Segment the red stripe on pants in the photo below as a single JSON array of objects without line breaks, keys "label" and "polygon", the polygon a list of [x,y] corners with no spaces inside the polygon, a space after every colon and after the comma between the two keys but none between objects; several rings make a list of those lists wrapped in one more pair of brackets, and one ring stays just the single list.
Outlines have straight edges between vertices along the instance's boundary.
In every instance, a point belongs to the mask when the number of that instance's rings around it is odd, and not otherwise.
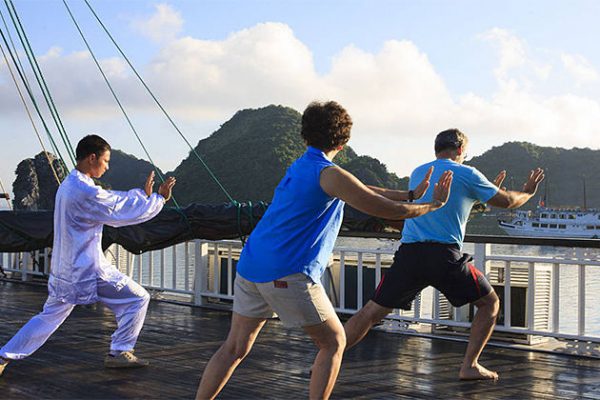
[{"label": "red stripe on pants", "polygon": [[470,264],[467,264],[474,280],[476,285],[476,286],[479,296],[481,296],[481,291],[479,283],[479,275],[481,275],[481,273],[473,264],[469,263]]}]

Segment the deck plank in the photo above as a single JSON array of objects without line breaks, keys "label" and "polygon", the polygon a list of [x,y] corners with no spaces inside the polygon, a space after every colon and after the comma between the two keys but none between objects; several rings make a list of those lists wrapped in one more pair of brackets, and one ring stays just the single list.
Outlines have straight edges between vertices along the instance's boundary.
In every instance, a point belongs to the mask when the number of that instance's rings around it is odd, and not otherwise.
[{"label": "deck plank", "polygon": [[[115,323],[112,314],[102,305],[78,306],[64,324],[36,354],[24,360],[11,364],[0,381],[0,399],[180,399],[193,398],[201,372],[226,335],[229,327],[230,313],[154,301],[150,305],[145,325],[136,352],[153,363],[149,368],[125,371],[103,369],[102,363]],[[346,354],[333,398],[384,399],[441,398],[484,399],[600,399],[600,383],[597,360],[503,348],[487,347],[481,362],[500,371],[500,382],[461,382],[456,379],[465,343],[372,331],[361,344]],[[287,399],[306,398],[308,393],[308,372],[316,351],[311,342],[299,330],[287,330],[276,320],[266,325],[251,353],[222,392],[220,398],[227,399]],[[28,319],[41,310],[46,294],[45,287],[0,281],[0,343],[5,343]]]}]

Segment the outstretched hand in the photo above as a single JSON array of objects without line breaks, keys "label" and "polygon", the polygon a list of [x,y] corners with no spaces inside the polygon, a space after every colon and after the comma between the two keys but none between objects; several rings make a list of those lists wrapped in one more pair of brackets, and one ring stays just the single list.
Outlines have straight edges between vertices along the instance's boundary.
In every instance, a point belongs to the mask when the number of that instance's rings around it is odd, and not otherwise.
[{"label": "outstretched hand", "polygon": [[148,176],[145,183],[144,188],[144,190],[145,192],[148,197],[153,193],[154,181],[155,172],[153,171],[151,171]]},{"label": "outstretched hand", "polygon": [[527,182],[523,186],[522,191],[531,195],[535,194],[539,185],[545,177],[543,169],[539,168],[534,169],[536,170],[531,170]]},{"label": "outstretched hand", "polygon": [[453,177],[453,171],[445,171],[441,176],[437,183],[435,184],[434,189],[433,196],[433,200],[441,203],[440,206],[444,205],[447,201],[449,197],[451,184]]},{"label": "outstretched hand", "polygon": [[172,193],[172,189],[176,182],[176,179],[173,177],[169,177],[165,182],[161,184],[158,190],[158,194],[159,194],[164,197],[165,201],[168,201],[171,197]]},{"label": "outstretched hand", "polygon": [[503,190],[506,190],[506,187],[503,187],[502,184],[505,179],[507,175],[507,174],[506,170],[501,170],[496,177],[493,182],[497,187]]},{"label": "outstretched hand", "polygon": [[421,182],[413,191],[414,199],[416,200],[421,198],[425,193],[429,187],[430,185],[430,179],[432,175],[434,168],[435,167],[431,166],[426,174],[424,178]]}]

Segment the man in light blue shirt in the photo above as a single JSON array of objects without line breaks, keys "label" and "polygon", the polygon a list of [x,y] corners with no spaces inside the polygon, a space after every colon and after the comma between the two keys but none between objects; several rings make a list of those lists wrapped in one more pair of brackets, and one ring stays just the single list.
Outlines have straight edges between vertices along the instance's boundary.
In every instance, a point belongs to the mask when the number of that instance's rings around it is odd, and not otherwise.
[{"label": "man in light blue shirt", "polygon": [[[377,323],[395,308],[410,309],[413,299],[427,286],[436,287],[456,308],[468,303],[474,304],[478,310],[473,320],[469,342],[459,375],[460,379],[498,379],[498,374],[478,364],[479,357],[493,330],[499,307],[499,299],[483,274],[473,266],[471,255],[461,253],[467,220],[472,207],[476,201],[503,208],[518,208],[534,195],[539,184],[544,178],[543,171],[539,168],[531,172],[528,180],[523,187],[523,192],[498,189],[507,174],[503,170],[492,183],[475,168],[463,165],[466,155],[467,137],[457,129],[449,129],[438,134],[435,141],[436,160],[418,167],[412,173],[409,185],[411,189],[434,167],[431,179],[436,179],[441,171],[450,171],[454,174],[451,193],[445,207],[425,215],[406,221],[402,233],[402,244],[396,253],[393,264],[380,282],[372,300],[346,323],[347,347],[353,346],[365,336],[373,324]],[[416,203],[431,200],[431,193],[427,192]]]},{"label": "man in light blue shirt", "polygon": [[[436,179],[441,171],[449,170],[453,172],[452,196],[448,200],[447,207],[415,219],[406,220],[402,233],[401,243],[432,242],[462,245],[465,233],[466,224],[475,200],[485,203],[497,194],[499,188],[487,179],[483,174],[473,167],[467,166],[448,158],[439,158],[416,168],[411,175],[410,182],[413,186],[422,179],[430,168],[434,167],[432,179]],[[432,193],[426,193],[417,203],[431,198]]]}]

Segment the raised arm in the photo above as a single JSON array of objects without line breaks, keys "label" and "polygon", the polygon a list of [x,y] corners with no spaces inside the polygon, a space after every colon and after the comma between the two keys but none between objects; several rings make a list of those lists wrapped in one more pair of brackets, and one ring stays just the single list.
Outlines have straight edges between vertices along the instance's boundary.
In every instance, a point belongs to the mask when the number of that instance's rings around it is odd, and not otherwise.
[{"label": "raised arm", "polygon": [[171,190],[175,183],[175,178],[170,178],[160,186],[158,193],[152,193],[147,196],[148,187],[152,188],[153,180],[153,174],[151,174],[147,180],[145,186],[145,191],[138,189],[134,189],[127,192],[115,191],[109,191],[98,188],[95,192],[84,199],[82,206],[86,219],[115,227],[118,227],[142,223],[151,219],[157,215],[162,209],[165,203],[171,197]]},{"label": "raised arm", "polygon": [[388,189],[369,185],[367,187],[379,194],[391,200],[398,201],[402,201],[417,200],[421,198],[430,186],[430,179],[432,175],[434,168],[435,167],[431,166],[426,174],[424,178],[421,182],[413,191],[413,196],[410,200],[409,191]]},{"label": "raised arm", "polygon": [[320,185],[327,194],[339,198],[358,210],[370,215],[390,220],[397,220],[417,217],[440,208],[447,202],[452,180],[452,172],[446,171],[440,178],[434,189],[433,201],[429,203],[412,204],[392,200],[376,192],[365,185],[352,174],[339,167],[330,167],[323,170],[320,177]]},{"label": "raised arm", "polygon": [[[497,194],[487,201],[488,204],[495,207],[504,208],[518,208],[527,202],[536,192],[539,185],[544,180],[544,171],[540,168],[531,171],[527,180],[523,186],[522,191],[509,191],[504,188],[500,189]],[[506,175],[506,171],[501,171],[493,183],[500,187]]]}]

